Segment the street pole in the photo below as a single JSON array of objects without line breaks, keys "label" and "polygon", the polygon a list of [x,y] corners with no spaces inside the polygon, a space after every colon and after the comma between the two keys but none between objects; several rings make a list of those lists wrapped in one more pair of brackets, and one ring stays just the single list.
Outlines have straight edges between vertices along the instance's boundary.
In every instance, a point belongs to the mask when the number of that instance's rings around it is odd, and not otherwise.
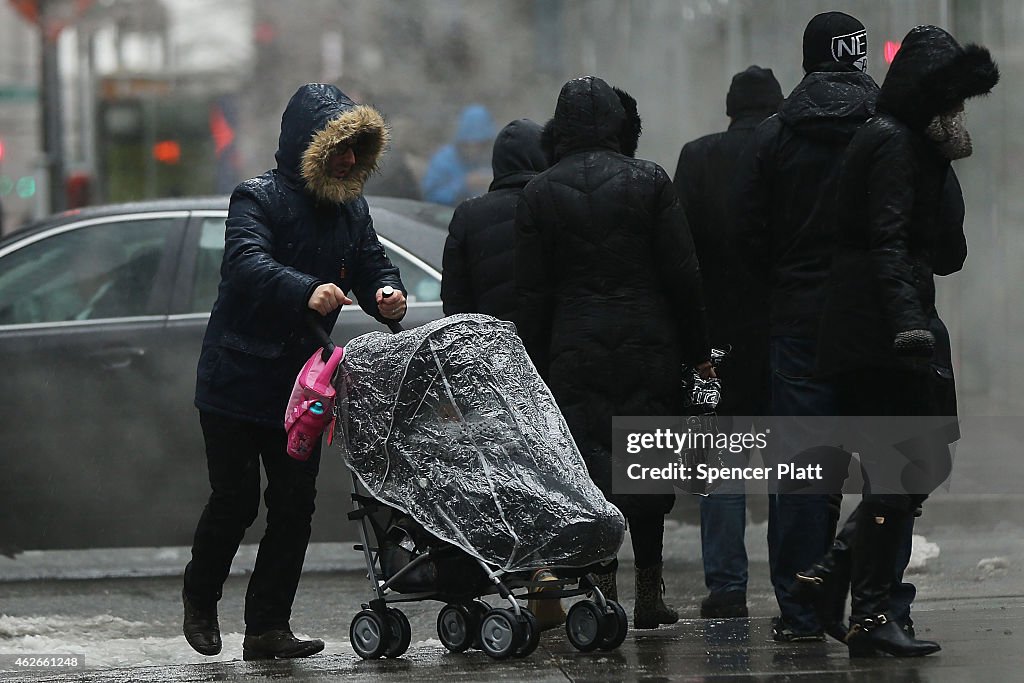
[{"label": "street pole", "polygon": [[52,213],[65,209],[64,183],[65,175],[64,142],[62,119],[62,101],[58,57],[58,42],[60,30],[51,13],[53,0],[39,0],[39,26],[41,45],[40,88],[42,128],[42,144],[46,171],[49,208]]}]

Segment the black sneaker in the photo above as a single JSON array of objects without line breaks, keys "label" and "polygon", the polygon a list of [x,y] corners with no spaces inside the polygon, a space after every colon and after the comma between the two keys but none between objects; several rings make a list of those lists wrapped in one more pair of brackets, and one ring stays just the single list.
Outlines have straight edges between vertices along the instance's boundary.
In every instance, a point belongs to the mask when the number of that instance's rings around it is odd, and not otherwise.
[{"label": "black sneaker", "polygon": [[772,636],[774,641],[779,642],[822,642],[826,639],[823,631],[800,632],[794,630],[780,617],[774,617],[772,620]]},{"label": "black sneaker", "polygon": [[286,659],[307,657],[320,652],[324,649],[324,641],[319,639],[303,640],[296,638],[290,630],[281,629],[269,631],[260,635],[245,635],[243,642],[243,661],[270,659]]},{"label": "black sneaker", "polygon": [[222,646],[216,606],[202,608],[195,605],[189,598],[183,588],[182,599],[184,608],[183,633],[190,646],[199,653],[208,656],[218,655],[221,651]]},{"label": "black sneaker", "polygon": [[744,591],[725,591],[721,592],[713,592],[701,602],[700,617],[708,619],[741,618],[749,617],[746,602],[746,595]]}]

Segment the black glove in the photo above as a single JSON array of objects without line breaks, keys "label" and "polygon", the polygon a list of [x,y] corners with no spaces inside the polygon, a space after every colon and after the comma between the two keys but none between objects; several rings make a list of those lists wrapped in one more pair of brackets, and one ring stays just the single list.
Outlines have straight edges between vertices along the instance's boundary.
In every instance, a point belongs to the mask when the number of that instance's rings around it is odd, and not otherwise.
[{"label": "black glove", "polygon": [[919,358],[932,358],[936,342],[935,338],[931,331],[924,329],[902,331],[895,336],[893,348],[897,355],[906,357]]}]

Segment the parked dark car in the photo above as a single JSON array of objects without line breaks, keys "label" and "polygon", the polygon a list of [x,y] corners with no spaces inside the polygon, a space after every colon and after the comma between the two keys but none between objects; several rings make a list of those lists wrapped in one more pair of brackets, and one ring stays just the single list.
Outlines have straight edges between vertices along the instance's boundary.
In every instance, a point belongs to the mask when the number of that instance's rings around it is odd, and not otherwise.
[{"label": "parked dark car", "polygon": [[[218,284],[228,197],[165,200],[90,208],[58,214],[0,240],[0,549],[187,545],[209,490],[202,439],[193,398],[197,357]],[[409,309],[403,324],[410,327],[441,317],[440,288],[441,257],[451,208],[409,200],[370,197],[375,229],[408,288]],[[313,540],[337,540],[350,506],[349,479],[339,457],[325,457],[321,471]],[[384,327],[354,306],[343,309],[333,336],[337,342]]]}]

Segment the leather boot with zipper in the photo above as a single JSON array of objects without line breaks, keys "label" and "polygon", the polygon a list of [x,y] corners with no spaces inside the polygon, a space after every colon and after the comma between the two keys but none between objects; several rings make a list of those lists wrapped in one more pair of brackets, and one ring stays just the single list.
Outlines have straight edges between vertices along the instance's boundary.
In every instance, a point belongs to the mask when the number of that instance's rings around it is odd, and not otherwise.
[{"label": "leather boot with zipper", "polygon": [[898,657],[913,657],[931,654],[942,649],[936,642],[913,639],[902,627],[888,618],[889,598],[893,577],[892,569],[906,527],[902,518],[912,512],[873,501],[864,501],[857,510],[851,570],[851,607],[850,628],[845,639],[851,658],[887,654]]}]

